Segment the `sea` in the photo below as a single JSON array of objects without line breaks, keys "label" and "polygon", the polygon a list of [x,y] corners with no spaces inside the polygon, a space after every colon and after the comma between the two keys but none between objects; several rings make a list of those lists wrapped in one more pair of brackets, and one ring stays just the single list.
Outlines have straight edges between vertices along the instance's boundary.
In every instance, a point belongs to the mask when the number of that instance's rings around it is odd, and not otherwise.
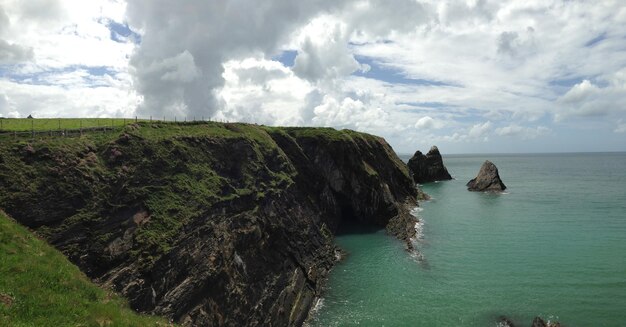
[{"label": "sea", "polygon": [[[558,321],[564,326],[626,326],[626,153],[569,153],[565,154],[524,154],[444,155],[443,160],[454,180],[423,184],[421,188],[433,198],[421,203],[415,214],[419,217],[418,232],[415,242],[417,253],[407,253],[403,243],[381,230],[364,229],[358,226],[350,227],[336,237],[336,243],[349,253],[331,272],[324,295],[317,304],[311,326],[497,326],[501,317],[506,317],[519,326],[529,326],[536,315],[547,321]],[[467,191],[465,184],[474,177],[485,160],[490,160],[498,167],[501,178],[508,188],[502,195]]]}]

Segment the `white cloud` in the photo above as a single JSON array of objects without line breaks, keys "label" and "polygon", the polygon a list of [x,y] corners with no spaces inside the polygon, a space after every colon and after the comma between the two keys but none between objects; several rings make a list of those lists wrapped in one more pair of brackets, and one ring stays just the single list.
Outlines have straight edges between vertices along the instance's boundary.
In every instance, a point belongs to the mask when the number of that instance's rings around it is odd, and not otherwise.
[{"label": "white cloud", "polygon": [[[127,12],[128,20],[132,26],[141,32],[142,41],[133,54],[130,63],[133,68],[137,90],[142,94],[144,101],[139,109],[140,114],[156,113],[160,115],[176,108],[184,113],[209,116],[215,114],[221,106],[221,102],[216,97],[216,91],[224,86],[225,81],[222,76],[224,71],[223,64],[230,60],[239,60],[260,54],[269,55],[276,52],[281,45],[285,44],[292,32],[303,26],[323,11],[340,6],[333,1],[318,1],[312,2],[281,0],[264,2],[262,6],[253,1],[208,1],[196,0],[188,1],[183,4],[166,0],[136,0],[128,3]],[[192,83],[182,83],[174,85],[167,81],[153,78],[149,72],[150,66],[188,50],[200,73]]]},{"label": "white cloud", "polygon": [[299,78],[290,70],[278,62],[257,58],[247,58],[243,60],[232,60],[225,63],[223,77],[226,85],[217,92],[217,97],[223,101],[223,104],[214,117],[221,120],[254,122],[272,125],[300,125],[304,124],[300,109],[313,88],[308,82]]},{"label": "white cloud", "polygon": [[0,117],[7,118],[15,118],[19,117],[19,113],[13,110],[11,105],[10,104],[7,96],[3,94],[0,94]]},{"label": "white cloud", "polygon": [[[426,140],[480,148],[485,140],[494,144],[538,137],[545,134],[599,128],[622,131],[614,122],[626,119],[626,49],[622,46],[626,33],[626,12],[619,2],[523,1],[385,0],[313,1],[270,0],[261,6],[250,0],[201,1],[125,0],[0,0],[0,60],[3,64],[3,114],[37,112],[67,115],[90,115],[89,107],[100,115],[133,111],[144,116],[201,116],[272,124],[323,125],[357,129],[383,135],[405,152],[413,152],[414,143]],[[272,59],[285,50],[297,52],[291,68]],[[122,29],[127,22],[138,35],[125,36],[110,28],[113,23]],[[25,95],[30,92],[35,101],[29,101]],[[505,137],[490,140],[491,134]]]},{"label": "white cloud", "polygon": [[123,113],[131,117],[138,100],[128,74],[128,59],[134,48],[133,43],[122,43],[111,39],[111,32],[107,24],[114,21],[122,24],[126,5],[125,1],[113,0],[82,1],[78,0],[36,0],[30,1],[4,0],[0,6],[0,64],[8,64],[0,81],[13,116],[26,116],[33,113],[39,117],[52,116],[115,116]]},{"label": "white cloud", "polygon": [[68,78],[67,85],[38,85],[17,83],[9,81],[0,80],[0,89],[5,91],[6,99],[9,105],[8,110],[10,116],[23,118],[31,114],[36,117],[132,117],[139,98],[134,92],[128,90],[129,85],[116,86],[112,85],[97,87],[84,86],[79,82],[74,81],[73,78]]},{"label": "white cloud", "polygon": [[415,128],[420,129],[426,130],[443,128],[445,124],[441,121],[440,120],[436,120],[429,116],[426,116],[419,118],[415,124]]},{"label": "white cloud", "polygon": [[308,25],[303,28],[302,37],[303,39],[299,45],[299,51],[293,69],[296,74],[305,79],[315,82],[315,81],[333,79],[349,75],[361,67],[350,52],[348,48],[349,35],[345,24],[327,16],[323,16],[314,20]]},{"label": "white cloud", "polygon": [[534,139],[551,131],[549,128],[543,126],[539,126],[535,128],[528,127],[524,127],[517,125],[513,124],[505,127],[496,128],[495,133],[500,136],[517,137],[526,140],[530,139]]},{"label": "white cloud", "polygon": [[557,120],[578,116],[580,117],[603,116],[618,112],[626,112],[626,105],[624,101],[626,98],[626,80],[620,80],[617,74],[612,77],[612,84],[602,87],[598,86],[587,80],[575,85],[566,93],[558,99],[558,103],[562,106],[562,110],[556,113]]},{"label": "white cloud", "polygon": [[488,121],[481,124],[476,124],[474,125],[469,129],[468,136],[472,138],[480,138],[487,137],[489,133],[492,129],[492,122]]},{"label": "white cloud", "polygon": [[614,130],[615,133],[626,133],[626,123],[623,122],[623,120],[619,120],[617,126]]},{"label": "white cloud", "polygon": [[21,46],[16,44],[12,44],[4,40],[0,39],[0,65],[7,65],[20,63],[32,59],[33,55],[33,49],[31,48]]},{"label": "white cloud", "polygon": [[347,97],[340,101],[330,96],[325,96],[323,102],[314,109],[315,116],[312,120],[313,124],[324,126],[334,126],[348,128],[355,128],[359,130],[369,130],[382,127],[386,124],[388,113],[380,108],[367,106],[360,100]]}]

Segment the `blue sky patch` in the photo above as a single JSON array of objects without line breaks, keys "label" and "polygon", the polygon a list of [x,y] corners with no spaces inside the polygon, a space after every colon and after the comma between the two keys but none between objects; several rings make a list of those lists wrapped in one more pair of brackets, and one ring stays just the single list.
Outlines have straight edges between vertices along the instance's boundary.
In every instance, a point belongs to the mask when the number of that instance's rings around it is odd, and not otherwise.
[{"label": "blue sky patch", "polygon": [[553,87],[557,94],[563,94],[570,90],[572,87],[582,82],[584,79],[580,77],[571,77],[573,78],[568,78],[553,80],[549,82],[549,86]]},{"label": "blue sky patch", "polygon": [[285,67],[293,67],[295,63],[295,59],[298,53],[298,51],[294,50],[288,50],[281,52],[279,55],[272,57],[272,60],[278,61],[282,63]]},{"label": "blue sky patch", "polygon": [[110,36],[111,40],[122,43],[125,43],[129,41],[138,45],[141,41],[141,36],[137,33],[131,30],[127,23],[123,23],[123,24],[116,22],[112,20],[105,20],[100,22],[106,25],[110,32]]},{"label": "blue sky patch", "polygon": [[103,66],[96,66],[92,67],[88,66],[77,65],[56,69],[50,69],[43,72],[40,72],[28,74],[16,74],[11,70],[0,68],[0,78],[4,78],[17,83],[36,85],[57,85],[51,81],[55,80],[55,75],[60,75],[74,72],[79,70],[83,70],[87,72],[87,76],[82,77],[86,87],[96,87],[102,85],[92,78],[107,75],[115,76],[116,72],[109,67]]},{"label": "blue sky patch", "polygon": [[589,41],[585,44],[585,47],[592,47],[598,44],[607,38],[607,34],[605,33],[603,33],[595,37]]},{"label": "blue sky patch", "polygon": [[438,108],[455,107],[452,105],[440,102],[402,102],[397,104],[402,105],[404,105],[417,107],[434,108]]},{"label": "blue sky patch", "polygon": [[397,69],[390,68],[385,66],[371,57],[357,55],[355,58],[360,64],[367,64],[370,68],[370,70],[365,72],[361,71],[358,71],[352,74],[358,76],[375,79],[392,84],[405,84],[416,85],[439,86],[453,86],[453,85],[439,81],[433,80],[407,78],[403,72]]}]

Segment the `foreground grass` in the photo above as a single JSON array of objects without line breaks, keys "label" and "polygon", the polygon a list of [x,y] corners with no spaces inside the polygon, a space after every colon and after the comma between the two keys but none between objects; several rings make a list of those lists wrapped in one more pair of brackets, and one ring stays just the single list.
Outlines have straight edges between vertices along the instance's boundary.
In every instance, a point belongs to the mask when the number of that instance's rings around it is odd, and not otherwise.
[{"label": "foreground grass", "polygon": [[34,236],[27,230],[13,221],[0,210],[0,326],[151,326],[169,326],[164,319],[139,315],[132,311],[120,297],[105,291],[95,285],[59,252]]}]

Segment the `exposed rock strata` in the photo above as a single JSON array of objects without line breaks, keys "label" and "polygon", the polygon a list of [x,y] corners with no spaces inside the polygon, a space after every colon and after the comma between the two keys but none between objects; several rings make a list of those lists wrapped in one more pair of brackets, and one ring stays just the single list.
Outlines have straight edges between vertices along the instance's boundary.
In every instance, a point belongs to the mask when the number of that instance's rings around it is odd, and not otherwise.
[{"label": "exposed rock strata", "polygon": [[425,156],[421,151],[417,151],[408,162],[409,171],[414,182],[418,184],[452,179],[445,166],[444,166],[442,157],[437,147],[433,145]]},{"label": "exposed rock strata", "polygon": [[324,279],[336,260],[333,235],[342,219],[385,227],[393,234],[406,241],[413,236],[415,223],[406,206],[416,204],[416,190],[405,166],[382,138],[348,131],[264,128],[245,124],[213,124],[184,127],[140,124],[109,140],[86,137],[68,140],[54,139],[32,143],[0,142],[0,205],[19,222],[32,228],[63,252],[89,276],[126,296],[132,307],[141,312],[163,315],[189,326],[299,325],[305,320]]},{"label": "exposed rock strata", "polygon": [[497,167],[491,162],[487,160],[482,165],[477,176],[469,181],[466,185],[470,191],[491,192],[499,192],[504,191],[506,187],[500,178]]}]

